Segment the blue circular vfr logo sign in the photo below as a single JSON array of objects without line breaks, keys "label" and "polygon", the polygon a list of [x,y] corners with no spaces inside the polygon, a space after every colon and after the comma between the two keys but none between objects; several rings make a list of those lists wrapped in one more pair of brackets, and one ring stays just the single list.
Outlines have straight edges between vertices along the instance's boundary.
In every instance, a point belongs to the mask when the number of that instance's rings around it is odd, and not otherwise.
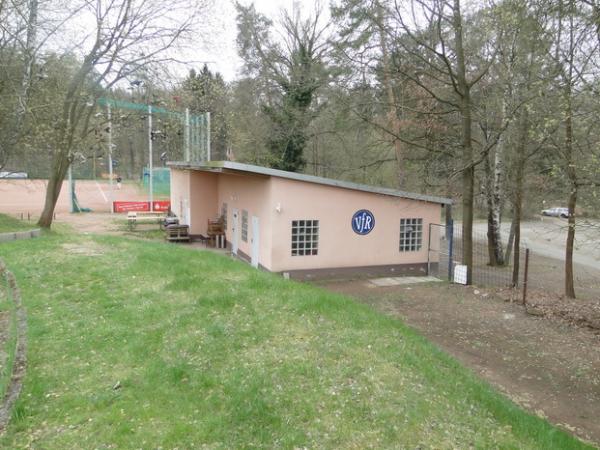
[{"label": "blue circular vfr logo sign", "polygon": [[375,220],[373,214],[369,211],[364,209],[358,211],[353,215],[352,220],[352,228],[354,232],[360,235],[365,235],[371,232],[375,225]]}]

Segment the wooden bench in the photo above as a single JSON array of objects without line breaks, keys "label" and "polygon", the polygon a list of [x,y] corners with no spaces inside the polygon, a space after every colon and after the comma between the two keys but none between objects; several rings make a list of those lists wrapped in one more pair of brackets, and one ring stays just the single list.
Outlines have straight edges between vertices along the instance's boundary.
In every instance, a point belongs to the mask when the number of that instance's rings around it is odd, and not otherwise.
[{"label": "wooden bench", "polygon": [[166,215],[165,213],[157,212],[129,212],[127,217],[128,225],[128,229],[133,230],[139,224],[158,224],[162,226],[164,222]]},{"label": "wooden bench", "polygon": [[165,239],[170,242],[183,242],[181,241],[190,242],[189,230],[189,226],[185,225],[173,224],[174,225],[169,225],[165,227]]},{"label": "wooden bench", "polygon": [[209,219],[207,226],[207,234],[208,238],[207,243],[215,247],[220,248],[225,247],[225,239],[224,220],[222,216],[217,219],[213,220]]}]

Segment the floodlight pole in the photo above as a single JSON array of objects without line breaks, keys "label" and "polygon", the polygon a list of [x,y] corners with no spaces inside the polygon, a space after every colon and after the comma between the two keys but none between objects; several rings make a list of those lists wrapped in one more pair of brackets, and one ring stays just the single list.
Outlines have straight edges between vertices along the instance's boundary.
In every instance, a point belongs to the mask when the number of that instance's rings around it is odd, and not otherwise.
[{"label": "floodlight pole", "polygon": [[110,193],[109,191],[110,211],[112,215],[114,213],[113,202],[114,198],[113,183],[113,173],[112,150],[112,133],[111,112],[111,108],[110,103],[107,103],[107,110],[108,132],[108,155],[109,175]]},{"label": "floodlight pole", "polygon": [[210,112],[206,112],[206,133],[207,153],[207,161],[211,161],[211,148],[210,118]]},{"label": "floodlight pole", "polygon": [[148,137],[149,159],[149,195],[150,211],[153,212],[153,160],[152,137],[152,106],[148,104]]},{"label": "floodlight pole", "polygon": [[184,125],[184,150],[185,160],[189,162],[190,160],[190,123],[189,108],[185,108]]}]

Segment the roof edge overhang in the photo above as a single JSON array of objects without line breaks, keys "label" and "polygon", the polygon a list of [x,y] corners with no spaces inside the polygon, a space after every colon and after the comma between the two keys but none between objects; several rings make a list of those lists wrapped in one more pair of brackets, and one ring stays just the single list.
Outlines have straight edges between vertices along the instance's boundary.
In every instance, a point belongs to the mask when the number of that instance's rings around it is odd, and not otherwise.
[{"label": "roof edge overhang", "polygon": [[446,205],[453,205],[453,200],[448,198],[415,193],[345,181],[292,172],[235,162],[227,161],[191,162],[184,161],[167,162],[167,166],[173,169],[186,170],[191,170],[222,173],[232,171],[264,175],[306,182],[377,194],[390,196]]}]

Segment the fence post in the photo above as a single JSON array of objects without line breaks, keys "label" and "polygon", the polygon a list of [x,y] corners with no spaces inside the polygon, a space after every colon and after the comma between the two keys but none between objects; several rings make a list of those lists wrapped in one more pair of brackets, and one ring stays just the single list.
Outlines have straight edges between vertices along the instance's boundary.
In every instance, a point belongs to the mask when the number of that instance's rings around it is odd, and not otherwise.
[{"label": "fence post", "polygon": [[525,254],[525,263],[524,274],[523,289],[523,293],[522,304],[526,306],[527,294],[528,276],[528,272],[529,260],[530,252],[529,248],[527,248]]},{"label": "fence post", "polygon": [[449,219],[447,222],[447,227],[446,234],[447,232],[448,250],[448,281],[452,281],[453,256],[453,239],[454,235],[453,226],[453,219]]},{"label": "fence post", "polygon": [[[430,263],[431,243],[431,239],[432,223],[429,223],[428,239],[428,243],[427,262],[427,276],[430,276]],[[438,258],[439,260],[439,255]]]}]

